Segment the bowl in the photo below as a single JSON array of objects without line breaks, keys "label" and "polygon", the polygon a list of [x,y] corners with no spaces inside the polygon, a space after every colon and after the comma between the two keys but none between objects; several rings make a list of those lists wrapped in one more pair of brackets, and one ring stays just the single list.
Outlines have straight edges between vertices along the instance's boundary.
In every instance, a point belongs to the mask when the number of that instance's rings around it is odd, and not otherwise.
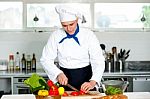
[{"label": "bowl", "polygon": [[127,87],[129,83],[128,81],[116,80],[105,80],[107,81],[102,81],[101,83],[103,90],[106,95],[112,95],[119,94],[123,94]]}]

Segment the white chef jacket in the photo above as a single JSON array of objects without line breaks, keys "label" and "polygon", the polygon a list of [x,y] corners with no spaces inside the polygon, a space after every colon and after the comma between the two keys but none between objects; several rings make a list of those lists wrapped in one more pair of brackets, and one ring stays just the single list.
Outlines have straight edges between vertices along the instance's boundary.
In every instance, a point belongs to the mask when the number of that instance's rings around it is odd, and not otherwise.
[{"label": "white chef jacket", "polygon": [[57,30],[51,34],[49,38],[47,43],[44,48],[42,54],[40,61],[45,71],[50,79],[55,82],[57,81],[56,79],[58,75],[59,74],[63,72],[54,64],[55,57],[56,58],[57,56],[59,63],[59,65],[64,68],[72,69],[77,68],[81,68],[89,65],[90,63],[91,65],[93,74],[91,80],[96,80],[94,81],[100,82],[101,79],[104,71],[104,58],[102,54],[102,51],[100,47],[100,44],[94,33],[88,29],[83,28],[79,28],[79,31],[76,36],[78,38],[80,45],[72,38],[68,38],[66,39],[61,43],[59,43],[66,35],[65,31],[62,29]]}]

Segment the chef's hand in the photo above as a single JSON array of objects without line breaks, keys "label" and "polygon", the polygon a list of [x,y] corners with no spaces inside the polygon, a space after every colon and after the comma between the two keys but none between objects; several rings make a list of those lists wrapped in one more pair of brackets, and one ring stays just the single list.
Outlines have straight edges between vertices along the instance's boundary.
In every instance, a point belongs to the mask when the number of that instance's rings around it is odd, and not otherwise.
[{"label": "chef's hand", "polygon": [[68,79],[64,73],[60,73],[57,77],[58,82],[62,85],[67,85],[68,81]]},{"label": "chef's hand", "polygon": [[84,91],[86,93],[90,90],[94,88],[96,84],[96,81],[92,80],[89,82],[85,82],[81,85],[81,89],[80,90]]}]

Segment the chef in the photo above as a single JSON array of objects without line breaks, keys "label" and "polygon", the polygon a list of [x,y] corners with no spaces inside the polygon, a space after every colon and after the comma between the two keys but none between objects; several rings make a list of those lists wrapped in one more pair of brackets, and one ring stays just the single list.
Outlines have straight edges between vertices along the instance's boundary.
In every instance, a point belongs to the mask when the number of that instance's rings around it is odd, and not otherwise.
[{"label": "chef", "polygon": [[[95,88],[96,84],[97,86],[101,80],[104,70],[104,58],[102,54],[102,51],[100,47],[100,44],[96,36],[91,30],[83,28],[80,28],[79,23],[78,25],[78,20],[82,20],[82,14],[76,10],[68,6],[64,5],[59,5],[55,7],[57,13],[58,13],[62,28],[59,29],[53,32],[50,36],[46,45],[44,46],[42,54],[40,61],[43,67],[49,78],[50,79],[54,82],[58,82],[62,85],[67,85],[68,83],[75,87],[79,90],[86,92]],[[57,58],[60,67],[59,67],[54,64],[54,60]],[[64,90],[69,90],[66,86]]]}]

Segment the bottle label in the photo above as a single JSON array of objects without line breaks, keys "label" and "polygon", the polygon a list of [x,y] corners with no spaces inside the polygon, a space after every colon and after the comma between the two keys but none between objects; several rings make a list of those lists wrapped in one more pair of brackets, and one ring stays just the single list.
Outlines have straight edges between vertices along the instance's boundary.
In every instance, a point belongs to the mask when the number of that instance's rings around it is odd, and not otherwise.
[{"label": "bottle label", "polygon": [[27,61],[27,69],[30,70],[31,70],[31,61]]},{"label": "bottle label", "polygon": [[32,68],[36,68],[36,61],[34,59],[32,62]]},{"label": "bottle label", "polygon": [[22,64],[22,69],[26,69],[26,63],[23,59]]}]

